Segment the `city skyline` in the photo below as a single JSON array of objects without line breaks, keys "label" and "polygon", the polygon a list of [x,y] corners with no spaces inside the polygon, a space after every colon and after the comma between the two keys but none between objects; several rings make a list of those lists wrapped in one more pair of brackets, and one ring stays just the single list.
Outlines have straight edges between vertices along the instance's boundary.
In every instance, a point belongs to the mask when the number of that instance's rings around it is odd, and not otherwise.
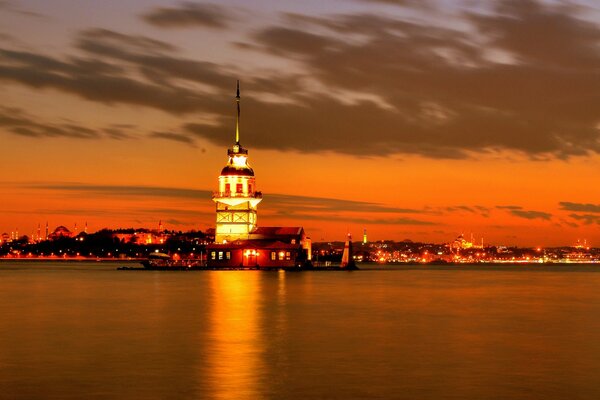
[{"label": "city skyline", "polygon": [[250,9],[241,2],[104,2],[91,8],[79,2],[0,1],[0,82],[3,98],[0,107],[1,158],[4,164],[1,233],[15,231],[28,235],[40,224],[89,226],[91,232],[107,227],[154,227],[160,219],[170,229],[182,230],[214,228],[214,183],[235,133],[234,83],[240,78],[242,89],[241,143],[251,151],[258,189],[264,193],[258,225],[304,226],[312,240],[342,240],[348,231],[358,238],[366,227],[371,240],[387,239],[447,243],[463,232],[496,244],[528,246],[559,246],[585,239],[595,247],[600,241],[600,188],[595,184],[600,166],[600,131],[597,68],[600,63],[600,11],[592,2],[500,1],[493,7],[473,6],[465,1],[435,1],[425,2],[369,0],[294,3],[265,1]]}]

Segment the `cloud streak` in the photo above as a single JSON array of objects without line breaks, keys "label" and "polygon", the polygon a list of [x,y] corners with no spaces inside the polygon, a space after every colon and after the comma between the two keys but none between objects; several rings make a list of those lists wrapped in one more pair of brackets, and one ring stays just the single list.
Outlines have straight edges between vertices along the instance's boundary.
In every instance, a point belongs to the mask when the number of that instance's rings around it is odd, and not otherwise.
[{"label": "cloud streak", "polygon": [[572,211],[579,212],[596,213],[600,213],[600,204],[583,203],[565,202],[560,202],[559,204],[562,210]]},{"label": "cloud streak", "polygon": [[199,27],[218,28],[222,29],[227,27],[230,19],[226,8],[215,4],[190,2],[185,2],[177,7],[159,7],[142,15],[143,20],[152,25],[162,28],[182,28]]},{"label": "cloud streak", "polygon": [[545,220],[549,220],[552,218],[552,214],[540,211],[526,210],[511,210],[510,213],[515,216],[522,218],[531,220],[538,219]]}]

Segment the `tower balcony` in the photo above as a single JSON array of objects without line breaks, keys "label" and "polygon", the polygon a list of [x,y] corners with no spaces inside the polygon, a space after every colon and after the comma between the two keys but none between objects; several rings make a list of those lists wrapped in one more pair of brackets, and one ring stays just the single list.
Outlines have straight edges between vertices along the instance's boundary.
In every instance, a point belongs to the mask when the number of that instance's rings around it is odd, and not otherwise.
[{"label": "tower balcony", "polygon": [[224,198],[239,198],[258,199],[262,199],[262,192],[258,191],[256,191],[252,193],[248,193],[229,191],[224,192],[214,191],[212,197],[213,199]]}]

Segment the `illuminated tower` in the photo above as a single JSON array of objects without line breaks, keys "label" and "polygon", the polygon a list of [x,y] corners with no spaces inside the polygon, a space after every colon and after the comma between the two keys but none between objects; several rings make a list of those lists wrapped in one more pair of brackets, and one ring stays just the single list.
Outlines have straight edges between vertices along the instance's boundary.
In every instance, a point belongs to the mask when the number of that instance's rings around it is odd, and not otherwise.
[{"label": "illuminated tower", "polygon": [[257,218],[257,206],[262,199],[262,194],[256,190],[254,172],[248,163],[248,150],[243,148],[240,144],[239,126],[240,120],[240,94],[238,81],[236,98],[237,110],[235,143],[228,151],[228,163],[222,170],[218,179],[219,183],[218,191],[213,194],[213,200],[216,204],[216,222],[215,243],[221,243],[248,239],[248,235],[255,229]]},{"label": "illuminated tower", "polygon": [[366,244],[367,244],[367,232],[366,227],[363,231],[363,245]]}]

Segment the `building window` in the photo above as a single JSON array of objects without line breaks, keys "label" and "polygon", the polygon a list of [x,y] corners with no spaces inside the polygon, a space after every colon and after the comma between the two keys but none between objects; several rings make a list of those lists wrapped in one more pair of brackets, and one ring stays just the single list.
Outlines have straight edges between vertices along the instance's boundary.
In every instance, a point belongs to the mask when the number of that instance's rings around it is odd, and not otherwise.
[{"label": "building window", "polygon": [[222,260],[223,258],[223,252],[221,251],[219,251],[218,256],[219,256],[219,260]]},{"label": "building window", "polygon": [[279,253],[279,260],[283,260],[284,258],[284,253],[285,252],[281,251]]},{"label": "building window", "polygon": [[249,183],[248,190],[251,194],[252,192],[252,185],[250,184]]},{"label": "building window", "polygon": [[231,189],[230,188],[230,184],[228,183],[226,184],[225,185],[225,193],[229,193]]},{"label": "building window", "polygon": [[296,243],[296,239],[292,239],[291,241],[292,242],[290,243],[295,245]]},{"label": "building window", "polygon": [[291,254],[290,252],[286,252],[285,254],[287,262],[288,261],[291,259]]},{"label": "building window", "polygon": [[231,259],[231,253],[232,252],[228,251],[226,253],[226,259],[229,260]]},{"label": "building window", "polygon": [[271,254],[271,260],[274,261],[276,260],[276,252],[272,251]]},{"label": "building window", "polygon": [[237,184],[236,185],[236,192],[238,193],[242,193],[243,191],[243,184],[239,183]]},{"label": "building window", "polygon": [[216,259],[216,253],[217,252],[213,251],[211,253],[211,259],[214,260]]}]

